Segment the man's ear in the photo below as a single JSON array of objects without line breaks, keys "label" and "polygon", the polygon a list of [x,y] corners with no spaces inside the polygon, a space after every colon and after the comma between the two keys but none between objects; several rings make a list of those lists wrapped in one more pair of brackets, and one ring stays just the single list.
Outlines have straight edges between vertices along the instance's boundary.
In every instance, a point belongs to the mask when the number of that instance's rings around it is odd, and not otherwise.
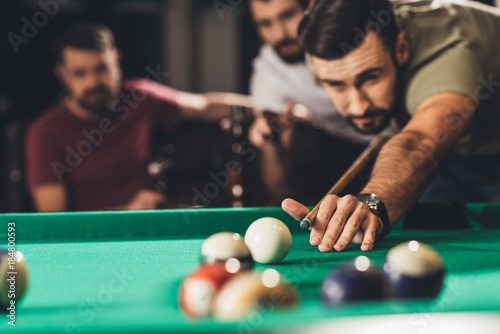
[{"label": "man's ear", "polygon": [[66,79],[64,69],[62,64],[60,63],[56,63],[53,67],[53,71],[60,83],[62,85],[66,86]]},{"label": "man's ear", "polygon": [[407,38],[404,32],[400,32],[397,37],[395,48],[395,54],[398,65],[402,66],[406,64],[410,56],[409,45],[408,39]]},{"label": "man's ear", "polygon": [[123,56],[123,52],[122,49],[118,49],[117,47],[117,55],[121,63],[121,61]]},{"label": "man's ear", "polygon": [[116,58],[117,64],[121,65],[122,62],[123,52],[121,49],[117,48],[116,48],[114,52],[115,52],[115,56]]}]

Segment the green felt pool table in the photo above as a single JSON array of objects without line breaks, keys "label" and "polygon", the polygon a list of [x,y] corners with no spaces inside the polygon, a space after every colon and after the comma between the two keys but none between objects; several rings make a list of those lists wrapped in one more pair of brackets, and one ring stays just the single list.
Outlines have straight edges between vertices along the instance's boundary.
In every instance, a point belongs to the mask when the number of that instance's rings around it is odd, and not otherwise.
[{"label": "green felt pool table", "polygon": [[[308,233],[301,231],[296,222],[280,209],[267,208],[162,210],[152,211],[31,214],[0,214],[0,245],[7,244],[8,222],[15,222],[17,249],[23,252],[29,264],[31,274],[29,286],[23,300],[16,305],[16,327],[8,325],[9,318],[4,313],[0,319],[0,333],[101,333],[230,332],[246,333],[278,331],[304,331],[325,322],[373,318],[384,319],[384,315],[403,315],[404,333],[419,333],[425,321],[432,324],[430,314],[464,312],[462,320],[471,315],[500,319],[500,204],[470,204],[465,211],[470,228],[441,230],[405,230],[398,226],[369,253],[360,252],[358,245],[352,245],[343,253],[322,253],[308,244]],[[214,319],[194,320],[186,318],[179,309],[177,302],[179,286],[183,278],[198,265],[201,244],[206,237],[219,231],[233,231],[243,234],[250,223],[264,215],[282,219],[291,229],[293,236],[292,250],[280,264],[267,266],[257,264],[257,268],[275,268],[298,287],[301,301],[295,308],[286,310],[271,309],[257,312],[237,323],[217,323]],[[447,270],[443,290],[437,299],[406,302],[387,301],[332,308],[324,308],[319,299],[320,284],[327,273],[334,267],[364,254],[379,266],[390,248],[399,243],[414,239],[433,245],[444,258]]]}]

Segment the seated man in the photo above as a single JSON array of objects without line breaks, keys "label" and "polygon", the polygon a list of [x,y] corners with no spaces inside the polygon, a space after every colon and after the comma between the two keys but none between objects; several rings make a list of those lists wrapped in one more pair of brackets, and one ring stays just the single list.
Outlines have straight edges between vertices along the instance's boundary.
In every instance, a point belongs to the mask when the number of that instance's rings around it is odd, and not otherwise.
[{"label": "seated man", "polygon": [[[254,62],[250,86],[250,92],[256,113],[256,118],[249,132],[250,141],[262,150],[260,162],[262,177],[270,193],[281,200],[285,195],[306,195],[302,198],[310,198],[313,202],[318,200],[329,187],[329,183],[335,182],[361,152],[373,136],[357,132],[338,114],[324,89],[315,85],[304,62],[304,52],[298,42],[298,27],[306,8],[306,2],[302,0],[250,0],[249,6],[253,21],[260,37],[264,44]],[[301,111],[292,104],[305,105],[311,114],[303,115],[292,110]],[[330,151],[336,154],[325,154]],[[278,113],[273,115],[269,111]]]},{"label": "seated man", "polygon": [[[384,145],[377,158],[370,178],[361,195],[340,197],[329,195],[322,203],[312,229],[310,242],[324,252],[335,250],[342,251],[349,245],[359,230],[364,231],[361,249],[367,251],[372,249],[376,240],[389,232],[393,224],[419,199],[430,201],[500,201],[500,113],[498,109],[500,100],[500,46],[497,42],[497,33],[500,28],[500,10],[473,2],[456,1],[318,0],[301,24],[299,34],[301,43],[310,57],[317,76],[341,114],[354,126],[365,133],[379,132],[388,126],[399,131]],[[288,198],[282,203],[283,208],[300,221],[309,211],[306,207]]]},{"label": "seated man", "polygon": [[150,144],[153,130],[169,131],[174,128],[179,118],[215,120],[230,116],[232,105],[249,107],[250,103],[247,97],[234,94],[212,93],[201,95],[177,91],[147,79],[122,80],[120,65],[120,53],[115,46],[113,34],[107,27],[97,24],[83,23],[74,26],[65,33],[57,48],[54,70],[64,89],[64,95],[55,105],[43,113],[30,128],[27,141],[27,165],[29,186],[37,211],[124,209],[152,209],[166,200],[162,195],[150,190],[151,182],[147,168],[151,159]]}]

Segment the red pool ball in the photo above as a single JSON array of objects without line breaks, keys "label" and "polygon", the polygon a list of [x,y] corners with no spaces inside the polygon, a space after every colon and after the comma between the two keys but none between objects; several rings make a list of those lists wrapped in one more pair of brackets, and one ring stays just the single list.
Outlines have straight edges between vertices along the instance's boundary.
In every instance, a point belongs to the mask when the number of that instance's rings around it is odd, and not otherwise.
[{"label": "red pool ball", "polygon": [[185,278],[181,286],[179,302],[181,309],[188,315],[192,317],[205,317],[211,315],[212,303],[214,298],[219,289],[234,275],[242,270],[241,264],[237,259],[233,258],[223,263],[219,262],[201,265],[198,269]]}]

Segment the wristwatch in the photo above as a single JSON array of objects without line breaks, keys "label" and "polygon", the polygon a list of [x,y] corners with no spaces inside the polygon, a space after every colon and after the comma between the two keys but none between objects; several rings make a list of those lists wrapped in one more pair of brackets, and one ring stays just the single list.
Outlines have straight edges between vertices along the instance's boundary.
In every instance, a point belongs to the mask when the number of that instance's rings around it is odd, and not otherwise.
[{"label": "wristwatch", "polygon": [[366,194],[360,194],[355,196],[357,200],[367,205],[372,213],[378,216],[381,220],[383,224],[383,231],[379,238],[379,239],[387,235],[392,229],[385,205],[378,196],[372,193],[373,194],[364,193]]}]

